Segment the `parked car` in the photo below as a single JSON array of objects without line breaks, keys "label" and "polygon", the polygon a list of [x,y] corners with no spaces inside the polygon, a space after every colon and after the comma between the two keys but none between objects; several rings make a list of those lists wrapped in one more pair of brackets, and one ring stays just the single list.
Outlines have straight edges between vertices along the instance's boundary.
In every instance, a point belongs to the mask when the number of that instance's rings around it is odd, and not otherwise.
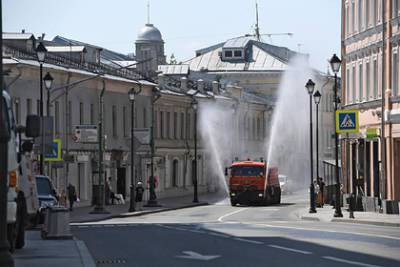
[{"label": "parked car", "polygon": [[39,205],[39,212],[40,214],[39,219],[40,217],[39,222],[42,223],[44,219],[44,211],[48,206],[52,206],[57,204],[56,192],[49,177],[45,176],[37,175],[36,178],[37,191],[38,195]]},{"label": "parked car", "polygon": [[278,176],[281,189],[281,192],[284,194],[288,194],[292,193],[292,189],[290,183],[288,181],[288,177],[285,175],[280,174],[279,176]]}]

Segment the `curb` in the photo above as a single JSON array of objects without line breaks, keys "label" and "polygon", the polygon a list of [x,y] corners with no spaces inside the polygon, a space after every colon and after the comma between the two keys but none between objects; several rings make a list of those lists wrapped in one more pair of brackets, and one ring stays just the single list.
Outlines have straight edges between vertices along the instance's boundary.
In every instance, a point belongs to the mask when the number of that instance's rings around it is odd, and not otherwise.
[{"label": "curb", "polygon": [[318,217],[304,216],[299,217],[303,220],[314,221],[320,221],[320,219]]},{"label": "curb", "polygon": [[348,223],[363,224],[381,226],[398,227],[400,227],[400,223],[383,222],[379,221],[371,221],[352,219],[339,219],[335,218],[337,219],[332,219],[331,222],[337,222]]},{"label": "curb", "polygon": [[82,263],[82,266],[89,267],[96,267],[96,266],[95,262],[86,245],[83,241],[79,240],[74,240],[78,249]]},{"label": "curb", "polygon": [[192,204],[188,204],[183,206],[168,208],[163,208],[151,210],[147,210],[135,212],[119,213],[121,214],[110,215],[100,218],[90,219],[86,220],[82,220],[70,221],[70,223],[86,223],[95,222],[116,218],[121,218],[134,217],[146,215],[150,214],[163,212],[176,210],[181,209],[190,208],[200,206],[205,206],[210,204],[206,202],[201,202],[203,203]]}]

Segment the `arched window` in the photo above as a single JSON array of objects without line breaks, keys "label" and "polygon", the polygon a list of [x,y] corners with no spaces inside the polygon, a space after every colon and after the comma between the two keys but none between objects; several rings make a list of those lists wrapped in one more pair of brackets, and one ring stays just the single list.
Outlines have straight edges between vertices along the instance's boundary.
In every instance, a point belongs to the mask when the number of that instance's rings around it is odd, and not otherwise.
[{"label": "arched window", "polygon": [[172,187],[177,187],[178,185],[178,160],[176,159],[174,159],[172,165]]}]

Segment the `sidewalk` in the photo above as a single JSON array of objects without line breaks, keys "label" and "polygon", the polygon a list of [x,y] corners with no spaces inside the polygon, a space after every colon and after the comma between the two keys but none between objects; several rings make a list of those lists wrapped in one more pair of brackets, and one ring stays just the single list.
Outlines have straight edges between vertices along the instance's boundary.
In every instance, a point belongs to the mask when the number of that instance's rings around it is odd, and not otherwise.
[{"label": "sidewalk", "polygon": [[304,220],[320,221],[325,222],[338,222],[349,223],[366,224],[382,226],[400,227],[400,215],[383,214],[372,212],[364,212],[360,211],[358,212],[354,212],[354,219],[349,219],[349,213],[346,209],[342,207],[343,218],[337,218],[333,217],[335,209],[330,205],[324,205],[324,208],[317,208],[317,213],[311,215],[308,211],[308,208],[302,209],[299,214],[299,217]]},{"label": "sidewalk", "polygon": [[[94,267],[96,265],[84,242],[76,239],[62,240],[43,240],[40,235],[40,230],[26,231],[26,243],[24,248],[17,250],[13,255],[16,267],[50,267],[54,266],[61,267],[67,267],[72,266],[76,267],[85,266]],[[79,207],[70,212],[70,222],[84,222],[97,221],[112,218],[136,216],[165,211],[204,205],[218,201],[219,197],[214,195],[199,195],[199,203],[192,203],[193,196],[176,197],[157,200],[161,207],[143,207],[143,210],[129,213],[129,199],[124,205],[113,205],[105,206],[105,209],[111,213],[108,214],[90,214],[94,207]]]}]

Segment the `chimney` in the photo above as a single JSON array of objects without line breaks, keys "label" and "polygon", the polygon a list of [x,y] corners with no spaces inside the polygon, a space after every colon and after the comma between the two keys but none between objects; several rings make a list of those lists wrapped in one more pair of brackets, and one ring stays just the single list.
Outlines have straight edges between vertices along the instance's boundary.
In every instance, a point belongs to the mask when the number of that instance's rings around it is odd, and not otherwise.
[{"label": "chimney", "polygon": [[23,35],[25,33],[25,29],[22,29],[21,32]]},{"label": "chimney", "polygon": [[165,76],[161,73],[162,74],[158,74],[158,85],[161,87],[159,88],[163,88],[165,84]]},{"label": "chimney", "polygon": [[216,95],[219,93],[219,85],[218,81],[214,81],[213,80],[212,85],[213,94]]},{"label": "chimney", "polygon": [[199,92],[203,94],[204,92],[204,80],[200,79],[198,79],[197,82],[197,88]]},{"label": "chimney", "polygon": [[44,40],[45,34],[46,33],[42,33],[41,40]]},{"label": "chimney", "polygon": [[183,77],[179,80],[181,81],[181,85],[180,87],[182,91],[187,91],[187,78],[185,77]]}]

